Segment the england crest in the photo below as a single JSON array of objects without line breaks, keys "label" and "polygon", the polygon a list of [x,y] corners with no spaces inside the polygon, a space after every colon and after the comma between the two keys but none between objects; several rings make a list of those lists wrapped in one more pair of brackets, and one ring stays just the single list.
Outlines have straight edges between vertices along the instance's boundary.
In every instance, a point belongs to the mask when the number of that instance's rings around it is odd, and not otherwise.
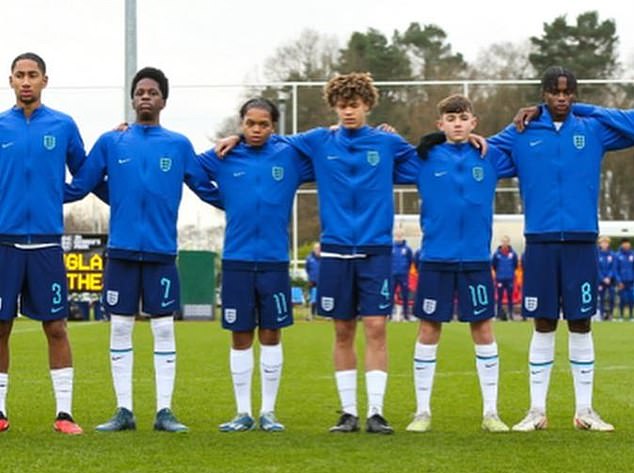
[{"label": "england crest", "polygon": [[113,306],[117,304],[118,303],[119,295],[119,291],[107,290],[106,295],[106,302],[109,306]]},{"label": "england crest", "polygon": [[49,151],[54,149],[56,145],[56,137],[52,135],[44,135],[43,138],[43,145],[45,149],[49,150]]},{"label": "england crest", "polygon": [[378,151],[368,151],[367,154],[367,159],[368,163],[372,166],[377,166],[380,161],[380,156]]},{"label": "england crest", "polygon": [[224,318],[225,322],[229,324],[233,324],[236,321],[237,317],[237,310],[234,308],[225,308],[224,311]]},{"label": "england crest", "polygon": [[328,312],[333,310],[334,308],[334,298],[332,297],[321,297],[321,307],[323,310]]},{"label": "england crest", "polygon": [[433,314],[436,310],[437,305],[437,301],[433,299],[424,299],[423,302],[423,306],[422,306],[424,313],[429,314]]},{"label": "england crest", "polygon": [[475,180],[479,182],[483,180],[484,178],[484,168],[480,166],[477,166],[472,168],[472,175],[474,179]]},{"label": "england crest", "polygon": [[573,143],[575,147],[576,148],[580,150],[584,148],[586,143],[584,135],[574,135],[573,138]]},{"label": "england crest", "polygon": [[534,312],[537,309],[538,305],[538,298],[536,297],[525,297],[524,300],[524,306],[526,310],[530,312]]},{"label": "england crest", "polygon": [[277,181],[281,181],[284,177],[284,168],[280,166],[273,166],[272,169],[272,175],[273,179]]},{"label": "england crest", "polygon": [[171,169],[172,163],[172,161],[170,157],[161,157],[159,161],[159,166],[162,172],[167,172]]}]

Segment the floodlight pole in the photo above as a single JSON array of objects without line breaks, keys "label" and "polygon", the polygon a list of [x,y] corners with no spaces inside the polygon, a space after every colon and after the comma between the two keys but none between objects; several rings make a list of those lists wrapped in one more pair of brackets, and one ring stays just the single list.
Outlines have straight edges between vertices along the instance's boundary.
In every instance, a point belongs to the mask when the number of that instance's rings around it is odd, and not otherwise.
[{"label": "floodlight pole", "polygon": [[125,72],[123,98],[124,98],[124,120],[129,123],[134,122],[134,113],[129,95],[132,79],[137,69],[137,4],[136,0],[125,0]]}]

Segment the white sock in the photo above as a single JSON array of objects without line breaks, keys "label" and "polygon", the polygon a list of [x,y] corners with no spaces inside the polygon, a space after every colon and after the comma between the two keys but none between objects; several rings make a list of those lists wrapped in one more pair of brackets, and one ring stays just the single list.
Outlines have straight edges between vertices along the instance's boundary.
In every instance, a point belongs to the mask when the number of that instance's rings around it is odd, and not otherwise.
[{"label": "white sock", "polygon": [[260,350],[260,365],[262,402],[261,413],[272,412],[275,410],[275,404],[281,377],[283,362],[283,352],[281,343],[274,345],[261,345]]},{"label": "white sock", "polygon": [[368,410],[367,417],[369,418],[376,414],[383,415],[383,405],[386,388],[387,379],[388,375],[387,372],[379,370],[366,371],[365,378],[366,376],[366,385],[368,401]]},{"label": "white sock", "polygon": [[154,340],[154,361],[156,392],[156,406],[157,412],[165,408],[171,409],[171,404],[174,387],[176,366],[176,353],[174,329],[174,320],[172,316],[151,319],[151,324]]},{"label": "white sock", "polygon": [[438,344],[430,345],[417,342],[415,348],[413,368],[415,392],[417,405],[416,415],[424,413],[431,413],[430,404],[436,366],[436,357]]},{"label": "white sock", "polygon": [[254,366],[253,352],[253,348],[251,347],[245,350],[237,350],[232,348],[230,352],[230,368],[232,377],[237,409],[237,413],[245,413],[252,416],[251,397],[251,385]]},{"label": "white sock", "polygon": [[73,381],[73,367],[66,367],[68,368],[52,369],[50,371],[56,402],[56,413],[64,412],[72,416],[72,403]]},{"label": "white sock", "polygon": [[546,413],[546,402],[549,386],[550,376],[554,362],[555,342],[555,331],[546,333],[534,331],[530,344],[529,355],[529,369],[531,408]]},{"label": "white sock", "polygon": [[117,407],[122,407],[132,411],[133,407],[132,385],[133,359],[132,336],[135,319],[133,316],[125,316],[112,314],[110,322],[111,327],[110,350],[111,370],[114,388],[117,401]]},{"label": "white sock", "polygon": [[357,387],[357,371],[356,370],[344,370],[335,372],[336,383],[342,407],[343,412],[354,416],[358,416],[356,395]]},{"label": "white sock", "polygon": [[0,412],[7,415],[6,406],[6,399],[8,388],[8,373],[0,373]]},{"label": "white sock", "polygon": [[478,375],[481,389],[483,404],[483,415],[493,414],[497,415],[497,404],[499,377],[499,360],[497,342],[484,345],[475,345],[476,365]]},{"label": "white sock", "polygon": [[592,336],[590,332],[586,333],[577,333],[569,332],[569,357],[573,379],[576,403],[576,411],[592,408],[593,381],[594,373],[594,349]]}]

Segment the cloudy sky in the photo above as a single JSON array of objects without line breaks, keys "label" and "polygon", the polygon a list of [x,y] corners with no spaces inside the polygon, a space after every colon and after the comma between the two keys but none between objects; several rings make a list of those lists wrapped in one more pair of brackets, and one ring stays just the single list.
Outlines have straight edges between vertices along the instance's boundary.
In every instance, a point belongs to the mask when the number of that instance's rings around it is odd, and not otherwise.
[{"label": "cloudy sky", "polygon": [[[543,32],[543,24],[565,13],[571,23],[581,11],[598,10],[601,20],[614,19],[617,25],[622,62],[630,66],[634,63],[634,16],[624,8],[622,1],[577,0],[573,2],[488,0],[447,2],[414,0],[393,0],[389,2],[370,0],[321,0],[317,1],[277,0],[260,1],[186,0],[137,0],[138,30],[138,66],[152,65],[163,69],[169,77],[172,88],[168,105],[162,116],[163,125],[187,134],[199,152],[209,147],[208,138],[223,119],[235,113],[239,105],[241,84],[264,81],[262,73],[264,61],[280,46],[297,39],[302,31],[309,28],[339,39],[341,46],[353,31],[365,31],[370,27],[380,30],[389,37],[395,29],[403,30],[412,22],[436,24],[446,31],[454,51],[462,52],[468,61],[475,60],[479,51],[493,43],[505,41],[518,42]],[[47,104],[71,114],[77,120],[87,146],[91,146],[99,135],[122,119],[124,102],[124,0],[21,0],[1,2],[0,11],[0,68],[4,66],[8,78],[10,61],[20,52],[33,51],[41,54],[48,63],[49,87],[44,97]],[[0,85],[0,98],[8,109],[15,100],[5,80]],[[193,206],[188,197],[183,218],[195,220],[199,207]]]}]

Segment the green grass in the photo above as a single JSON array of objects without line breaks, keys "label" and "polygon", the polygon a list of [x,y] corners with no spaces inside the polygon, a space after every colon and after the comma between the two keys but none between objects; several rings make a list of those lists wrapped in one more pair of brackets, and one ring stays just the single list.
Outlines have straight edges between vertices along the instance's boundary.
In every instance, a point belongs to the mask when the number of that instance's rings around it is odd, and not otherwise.
[{"label": "green grass", "polygon": [[[14,326],[8,406],[12,430],[0,435],[2,470],[9,472],[199,472],[214,471],[311,472],[344,471],[383,472],[406,471],[447,472],[579,472],[630,471],[634,462],[634,432],[632,405],[634,401],[634,323],[596,323],[594,330],[598,359],[595,383],[595,408],[618,429],[612,434],[577,432],[572,428],[573,392],[567,357],[567,334],[560,326],[549,400],[549,430],[535,433],[487,434],[480,431],[481,403],[472,346],[466,325],[453,323],[444,328],[432,401],[433,431],[425,435],[404,432],[415,407],[411,367],[417,323],[402,323],[389,325],[390,372],[384,413],[398,432],[392,436],[373,436],[363,433],[348,435],[331,435],[326,430],[336,419],[339,406],[332,373],[332,326],[328,321],[300,322],[284,332],[285,367],[276,413],[288,430],[280,434],[261,433],[221,434],[216,425],[232,417],[235,409],[228,368],[229,335],[215,322],[183,322],[177,324],[178,364],[174,404],[176,415],[192,429],[187,435],[171,435],[151,431],[155,405],[150,324],[138,321],[135,330],[135,369],[134,394],[138,431],[113,434],[95,433],[93,428],[111,415],[115,407],[108,360],[109,324],[97,322],[77,322],[69,324],[76,368],[74,414],[87,434],[70,438],[51,432],[54,403],[47,366],[45,340],[37,323],[20,320]],[[530,323],[496,323],[501,362],[500,414],[510,424],[520,420],[528,406],[527,350],[531,332]],[[365,383],[360,369],[359,396],[360,413],[365,414]],[[255,412],[259,409],[259,373],[253,384]]]}]

